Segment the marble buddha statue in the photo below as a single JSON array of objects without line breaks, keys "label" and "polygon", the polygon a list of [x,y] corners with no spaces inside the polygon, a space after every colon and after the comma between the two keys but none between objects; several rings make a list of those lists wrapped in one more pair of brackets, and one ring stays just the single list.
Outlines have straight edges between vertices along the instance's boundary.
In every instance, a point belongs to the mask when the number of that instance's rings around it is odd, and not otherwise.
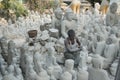
[{"label": "marble buddha statue", "polygon": [[105,48],[104,51],[103,56],[105,59],[104,63],[103,68],[109,68],[109,67],[112,63],[116,57],[117,53],[117,47],[114,40],[110,37],[106,40]]},{"label": "marble buddha statue", "polygon": [[61,33],[64,38],[67,38],[69,36],[67,34],[68,30],[72,29],[76,31],[77,27],[77,20],[76,22],[75,17],[72,10],[69,8],[66,10],[65,17],[66,19],[63,20],[61,24]]},{"label": "marble buddha statue", "polygon": [[106,25],[109,26],[116,26],[118,23],[118,15],[116,13],[118,7],[117,3],[112,3],[110,6],[110,11],[107,13],[106,18]]},{"label": "marble buddha statue", "polygon": [[89,76],[89,80],[110,80],[108,76],[108,73],[104,70],[102,68],[102,63],[99,59],[95,58],[92,60],[92,67],[90,67],[88,68]]},{"label": "marble buddha statue", "polygon": [[100,55],[100,57],[103,53],[105,47],[105,43],[104,39],[101,34],[98,34],[97,37],[97,41],[95,45],[96,49],[95,47],[95,53]]},{"label": "marble buddha statue", "polygon": [[72,76],[72,80],[76,80],[77,79],[75,70],[73,69],[74,67],[74,60],[70,59],[68,59],[65,61],[65,65],[64,72],[69,72]]},{"label": "marble buddha statue", "polygon": [[61,35],[61,22],[63,15],[62,17],[63,13],[61,9],[62,8],[57,7],[59,8],[55,9],[54,13],[55,15],[55,17],[53,17],[52,22],[52,27],[56,29],[58,29],[59,33],[59,38]]}]

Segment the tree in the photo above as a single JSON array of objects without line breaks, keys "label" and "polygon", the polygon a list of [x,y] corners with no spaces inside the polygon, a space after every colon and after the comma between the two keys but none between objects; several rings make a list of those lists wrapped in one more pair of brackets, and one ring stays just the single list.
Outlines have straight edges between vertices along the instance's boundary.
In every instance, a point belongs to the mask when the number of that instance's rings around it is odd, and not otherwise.
[{"label": "tree", "polygon": [[0,14],[2,16],[4,16],[8,21],[8,18],[11,16],[9,15],[11,11],[13,13],[17,16],[16,17],[22,16],[26,16],[27,14],[27,9],[23,6],[24,5],[20,3],[16,0],[4,0],[0,2],[0,3],[2,7],[0,7],[0,11],[2,11]]}]

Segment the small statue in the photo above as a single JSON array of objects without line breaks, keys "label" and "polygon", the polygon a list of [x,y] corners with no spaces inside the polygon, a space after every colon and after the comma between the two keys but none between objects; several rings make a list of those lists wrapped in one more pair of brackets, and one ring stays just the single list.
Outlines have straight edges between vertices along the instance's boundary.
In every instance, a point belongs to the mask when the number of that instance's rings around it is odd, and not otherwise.
[{"label": "small statue", "polygon": [[72,74],[67,71],[65,72],[61,75],[61,76],[60,80],[72,80]]},{"label": "small statue", "polygon": [[103,57],[105,57],[105,59],[103,68],[107,68],[111,65],[109,64],[113,64],[112,63],[116,57],[117,51],[117,47],[115,43],[112,38],[113,37],[109,37],[106,42],[104,52]]},{"label": "small statue", "polygon": [[15,67],[15,73],[16,71],[15,76],[18,80],[24,80],[21,69],[19,67]]},{"label": "small statue", "polygon": [[2,80],[19,80],[15,77],[14,72],[14,66],[12,65],[11,64],[8,68],[8,74],[5,75]]},{"label": "small statue", "polygon": [[92,67],[90,67],[88,68],[89,76],[89,80],[110,80],[108,76],[108,73],[104,70],[102,68],[102,63],[99,59],[95,58],[92,60]]},{"label": "small statue", "polygon": [[38,77],[38,76],[34,70],[32,65],[30,65],[26,68],[28,68],[28,72],[26,74],[28,75],[25,76],[25,80],[39,80]]},{"label": "small statue", "polygon": [[2,55],[5,60],[6,61],[7,61],[8,51],[8,47],[7,38],[6,37],[2,37],[0,40],[1,47],[2,51]]},{"label": "small statue", "polygon": [[53,74],[53,67],[48,67],[47,72],[50,77],[50,80],[57,80]]},{"label": "small statue", "polygon": [[65,67],[64,72],[66,72],[66,71],[70,73],[72,76],[72,80],[76,80],[77,79],[76,75],[77,77],[75,70],[73,70],[74,66],[74,61],[71,59],[67,59],[65,62]]},{"label": "small statue", "polygon": [[95,3],[95,8],[94,12],[95,16],[99,16],[100,14],[99,10],[100,8],[100,4],[99,3]]},{"label": "small statue", "polygon": [[49,47],[48,50],[48,55],[46,57],[46,68],[53,67],[53,74],[57,80],[58,78],[59,80],[60,75],[62,71],[61,67],[57,64],[56,59],[55,55],[54,57],[55,51],[54,47]]},{"label": "small statue", "polygon": [[104,42],[103,38],[101,34],[98,34],[97,37],[97,41],[95,46],[96,48],[95,49],[95,53],[101,55],[99,56],[103,55],[103,52],[105,48],[105,40]]},{"label": "small statue", "polygon": [[8,46],[8,60],[7,61],[9,66],[12,62],[14,57],[16,57],[18,52],[15,46],[15,43],[13,41],[9,41]]},{"label": "small statue", "polygon": [[84,46],[82,50],[80,53],[80,57],[79,68],[84,69],[82,70],[87,70],[87,63],[86,65],[88,57],[88,52],[86,48]]}]

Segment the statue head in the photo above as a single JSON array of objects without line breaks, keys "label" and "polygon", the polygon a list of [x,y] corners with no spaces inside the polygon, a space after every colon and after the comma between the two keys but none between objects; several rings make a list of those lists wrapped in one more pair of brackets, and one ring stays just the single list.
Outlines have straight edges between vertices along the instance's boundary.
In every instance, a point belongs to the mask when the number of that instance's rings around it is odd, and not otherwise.
[{"label": "statue head", "polygon": [[72,21],[70,20],[74,20],[73,19],[74,14],[71,8],[68,8],[66,11],[65,15],[67,20]]},{"label": "statue head", "polygon": [[99,9],[98,10],[100,9],[100,4],[99,3],[95,3],[95,9]]},{"label": "statue head", "polygon": [[116,13],[118,7],[117,2],[116,4],[115,2],[111,4],[110,7],[110,12],[112,13]]},{"label": "statue head", "polygon": [[92,36],[90,34],[88,37],[89,42],[90,41],[92,41]]},{"label": "statue head", "polygon": [[112,37],[111,39],[110,37],[106,40],[106,44],[108,44],[108,45],[113,43]]},{"label": "statue head", "polygon": [[102,34],[97,34],[97,38],[98,42],[102,41],[103,39],[103,38]]},{"label": "statue head", "polygon": [[102,60],[99,59],[101,58],[93,58],[92,60],[92,64],[93,68],[100,69],[102,69]]},{"label": "statue head", "polygon": [[54,12],[57,19],[61,19],[62,17],[62,12],[61,8],[57,8]]},{"label": "statue head", "polygon": [[67,68],[69,70],[73,69],[74,65],[74,60],[70,59],[67,59],[65,62],[65,68]]},{"label": "statue head", "polygon": [[51,55],[55,53],[55,51],[54,47],[50,47],[46,50],[48,50],[48,54]]}]

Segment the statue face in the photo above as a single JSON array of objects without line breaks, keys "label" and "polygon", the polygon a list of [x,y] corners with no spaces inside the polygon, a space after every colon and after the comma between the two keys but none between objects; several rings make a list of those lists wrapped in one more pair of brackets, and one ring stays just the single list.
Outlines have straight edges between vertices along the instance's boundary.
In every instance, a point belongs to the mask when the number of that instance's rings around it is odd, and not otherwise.
[{"label": "statue face", "polygon": [[74,61],[71,59],[69,59],[65,61],[65,67],[71,70],[72,68],[73,70],[74,65]]},{"label": "statue face", "polygon": [[73,18],[73,13],[71,12],[66,14],[67,20],[71,21]]},{"label": "statue face", "polygon": [[57,19],[61,19],[62,17],[62,13],[60,12],[56,12],[55,15]]},{"label": "statue face", "polygon": [[112,3],[110,7],[110,12],[112,13],[116,13],[117,9],[118,8],[117,3]]},{"label": "statue face", "polygon": [[106,42],[108,44],[112,44],[112,42],[113,42],[111,38],[108,38]]}]

